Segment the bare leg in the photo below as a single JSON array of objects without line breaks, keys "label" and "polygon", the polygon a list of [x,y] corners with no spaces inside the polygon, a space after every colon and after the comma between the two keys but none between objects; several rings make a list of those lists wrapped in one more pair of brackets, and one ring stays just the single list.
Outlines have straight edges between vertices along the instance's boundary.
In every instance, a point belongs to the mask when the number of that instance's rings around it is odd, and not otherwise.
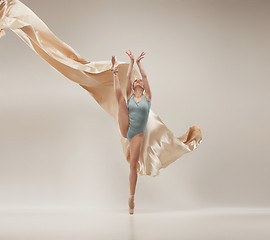
[{"label": "bare leg", "polygon": [[126,137],[126,134],[128,130],[129,124],[129,114],[127,106],[126,101],[121,90],[118,76],[118,72],[115,72],[114,74],[113,72],[114,88],[118,104],[118,121],[120,130],[123,137]]},{"label": "bare leg", "polygon": [[130,195],[132,195],[134,196],[129,199],[130,200],[129,203],[130,208],[134,208],[134,201],[133,203],[134,198],[137,180],[137,172],[138,162],[142,144],[144,133],[140,133],[131,138],[130,143],[130,174],[129,178],[130,184]]}]

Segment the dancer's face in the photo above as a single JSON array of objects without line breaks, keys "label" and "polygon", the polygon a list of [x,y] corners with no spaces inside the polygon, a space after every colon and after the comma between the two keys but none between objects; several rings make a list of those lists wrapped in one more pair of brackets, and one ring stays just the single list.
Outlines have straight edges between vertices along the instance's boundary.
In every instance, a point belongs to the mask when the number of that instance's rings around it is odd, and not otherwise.
[{"label": "dancer's face", "polygon": [[133,88],[135,91],[136,87],[140,87],[144,89],[143,82],[143,80],[141,79],[135,79],[135,81],[133,83]]}]

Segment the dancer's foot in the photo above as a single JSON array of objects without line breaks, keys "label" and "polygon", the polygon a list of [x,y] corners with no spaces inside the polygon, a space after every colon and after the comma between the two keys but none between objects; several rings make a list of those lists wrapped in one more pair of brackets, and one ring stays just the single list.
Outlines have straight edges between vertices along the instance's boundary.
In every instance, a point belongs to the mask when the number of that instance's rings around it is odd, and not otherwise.
[{"label": "dancer's foot", "polygon": [[129,198],[128,202],[129,208],[129,214],[133,214],[134,212],[134,206],[135,208],[134,199],[134,195],[130,195]]},{"label": "dancer's foot", "polygon": [[112,61],[111,59],[112,63],[111,71],[114,73],[118,72],[118,64],[116,60],[116,57],[114,56],[112,56]]}]

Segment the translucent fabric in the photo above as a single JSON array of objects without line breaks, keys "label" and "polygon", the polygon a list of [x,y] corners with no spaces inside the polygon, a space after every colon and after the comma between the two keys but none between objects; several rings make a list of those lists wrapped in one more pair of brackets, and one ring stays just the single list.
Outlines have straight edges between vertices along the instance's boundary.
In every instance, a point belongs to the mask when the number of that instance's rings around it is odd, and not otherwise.
[{"label": "translucent fabric", "polygon": [[[111,65],[111,60],[91,62],[85,60],[73,49],[68,45],[57,37],[35,13],[24,4],[18,0],[0,0],[0,37],[6,35],[3,29],[9,28],[16,34],[33,50],[53,67],[69,79],[77,83],[83,88],[91,94],[98,104],[118,122],[118,105],[114,91],[112,71],[110,71]],[[165,168],[184,154],[192,151],[197,148],[202,141],[201,129],[199,125],[194,125],[189,128],[186,133],[177,138],[166,126],[161,120],[159,116],[150,110],[146,131],[139,159],[138,172],[140,175],[159,176],[161,168]],[[121,88],[125,98],[126,80],[126,76],[129,63],[118,61],[119,65],[119,76]],[[127,162],[130,162],[130,152],[129,141],[122,136],[118,125],[120,140]],[[132,77],[133,82],[139,75],[135,68],[133,68]],[[109,52],[109,56],[114,55]],[[82,35],[85,34],[82,29]],[[36,73],[40,75],[45,73]]]}]

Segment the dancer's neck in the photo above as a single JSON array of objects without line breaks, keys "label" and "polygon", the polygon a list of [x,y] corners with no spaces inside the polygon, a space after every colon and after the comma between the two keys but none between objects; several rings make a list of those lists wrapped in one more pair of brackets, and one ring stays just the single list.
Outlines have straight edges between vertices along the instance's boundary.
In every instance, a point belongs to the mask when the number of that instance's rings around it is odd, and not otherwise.
[{"label": "dancer's neck", "polygon": [[137,87],[134,92],[134,94],[136,98],[140,98],[143,94],[143,89],[139,87]]}]

